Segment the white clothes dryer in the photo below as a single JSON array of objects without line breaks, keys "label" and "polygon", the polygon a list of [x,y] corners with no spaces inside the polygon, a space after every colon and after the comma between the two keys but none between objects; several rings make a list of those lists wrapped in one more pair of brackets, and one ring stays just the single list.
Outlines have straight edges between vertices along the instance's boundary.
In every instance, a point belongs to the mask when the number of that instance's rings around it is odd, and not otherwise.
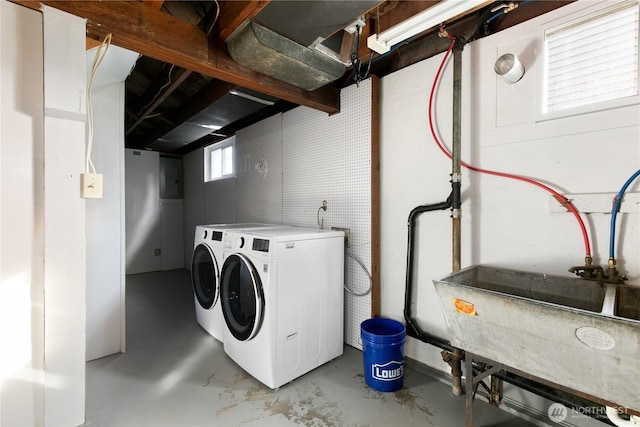
[{"label": "white clothes dryer", "polygon": [[343,351],[343,324],[344,232],[290,227],[247,231],[228,230],[224,236],[224,262],[220,278],[221,293],[220,302],[226,326],[223,336],[224,350],[239,366],[267,386],[274,389],[341,355]]},{"label": "white clothes dryer", "polygon": [[226,229],[245,229],[249,230],[257,228],[282,227],[278,225],[256,223],[239,223],[237,224],[216,224],[195,226],[194,251],[192,257],[191,275],[194,294],[196,317],[197,321],[203,329],[218,340],[222,342],[224,323],[219,302],[219,276],[222,265],[223,251],[223,234]]}]

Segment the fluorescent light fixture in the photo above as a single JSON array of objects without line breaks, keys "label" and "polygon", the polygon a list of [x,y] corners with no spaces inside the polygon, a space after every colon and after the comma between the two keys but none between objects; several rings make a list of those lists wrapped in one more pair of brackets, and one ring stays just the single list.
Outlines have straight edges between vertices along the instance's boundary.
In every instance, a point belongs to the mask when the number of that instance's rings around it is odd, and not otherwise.
[{"label": "fluorescent light fixture", "polygon": [[380,54],[386,53],[395,45],[411,37],[474,8],[489,2],[486,0],[443,0],[435,5],[388,29],[379,34],[375,34],[369,37],[367,41],[368,48]]},{"label": "fluorescent light fixture", "polygon": [[245,99],[260,103],[264,105],[268,105],[270,106],[275,104],[275,101],[268,100],[239,91],[235,89],[230,89],[229,92],[230,94],[241,97]]},{"label": "fluorescent light fixture", "polygon": [[219,125],[205,124],[197,124],[197,126],[215,131],[219,130],[223,127]]}]

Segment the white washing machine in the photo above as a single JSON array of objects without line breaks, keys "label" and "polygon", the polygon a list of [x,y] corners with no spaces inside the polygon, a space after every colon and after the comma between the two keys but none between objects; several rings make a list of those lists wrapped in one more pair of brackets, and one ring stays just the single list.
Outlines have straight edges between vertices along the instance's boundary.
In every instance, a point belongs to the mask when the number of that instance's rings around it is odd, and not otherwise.
[{"label": "white washing machine", "polygon": [[219,302],[219,276],[222,266],[223,250],[223,235],[225,230],[232,229],[245,229],[249,230],[257,228],[282,227],[278,225],[255,223],[241,223],[237,224],[217,224],[196,226],[194,241],[194,251],[192,257],[191,276],[194,293],[196,316],[198,322],[210,335],[222,342],[224,323]]},{"label": "white washing machine", "polygon": [[220,278],[221,293],[220,302],[226,326],[223,336],[224,350],[239,366],[268,387],[275,389],[343,354],[343,320],[344,232],[290,227],[247,231],[228,230],[224,236],[224,261]]}]

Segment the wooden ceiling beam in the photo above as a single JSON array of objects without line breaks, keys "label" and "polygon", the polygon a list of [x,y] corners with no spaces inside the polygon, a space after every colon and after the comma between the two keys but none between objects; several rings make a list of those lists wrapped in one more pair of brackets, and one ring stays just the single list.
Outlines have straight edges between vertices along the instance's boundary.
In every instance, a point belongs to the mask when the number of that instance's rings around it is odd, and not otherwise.
[{"label": "wooden ceiling beam", "polygon": [[70,1],[44,0],[40,1],[20,0],[11,0],[15,3],[39,10],[43,4],[72,14],[87,19],[87,35],[102,38],[112,32],[112,43],[119,46],[162,61],[271,96],[332,114],[339,112],[340,98],[338,88],[327,86],[310,92],[240,66],[229,55],[223,41],[217,40],[209,40],[204,32],[197,27],[172,17],[165,13],[136,1]]},{"label": "wooden ceiling beam", "polygon": [[[157,9],[161,9],[164,3],[164,0],[141,0],[142,3],[149,6]],[[86,50],[89,50],[100,45],[101,41],[88,37],[86,39]]]},{"label": "wooden ceiling beam", "polygon": [[253,0],[251,1],[227,1],[223,2],[220,15],[218,21],[218,38],[224,40],[239,26],[246,20],[252,18],[260,12],[270,1],[268,0]]},{"label": "wooden ceiling beam", "polygon": [[152,7],[156,9],[161,9],[164,3],[164,0],[141,0],[142,4]]}]

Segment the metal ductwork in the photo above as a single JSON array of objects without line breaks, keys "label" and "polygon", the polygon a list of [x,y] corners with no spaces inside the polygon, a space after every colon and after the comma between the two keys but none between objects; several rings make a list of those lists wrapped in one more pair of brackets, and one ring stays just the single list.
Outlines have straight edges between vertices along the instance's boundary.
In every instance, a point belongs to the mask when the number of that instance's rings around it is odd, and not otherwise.
[{"label": "metal ductwork", "polygon": [[227,47],[231,57],[242,66],[309,91],[317,89],[341,77],[347,69],[343,63],[324,54],[317,50],[299,44],[253,21],[246,21],[230,36],[226,40]]}]

